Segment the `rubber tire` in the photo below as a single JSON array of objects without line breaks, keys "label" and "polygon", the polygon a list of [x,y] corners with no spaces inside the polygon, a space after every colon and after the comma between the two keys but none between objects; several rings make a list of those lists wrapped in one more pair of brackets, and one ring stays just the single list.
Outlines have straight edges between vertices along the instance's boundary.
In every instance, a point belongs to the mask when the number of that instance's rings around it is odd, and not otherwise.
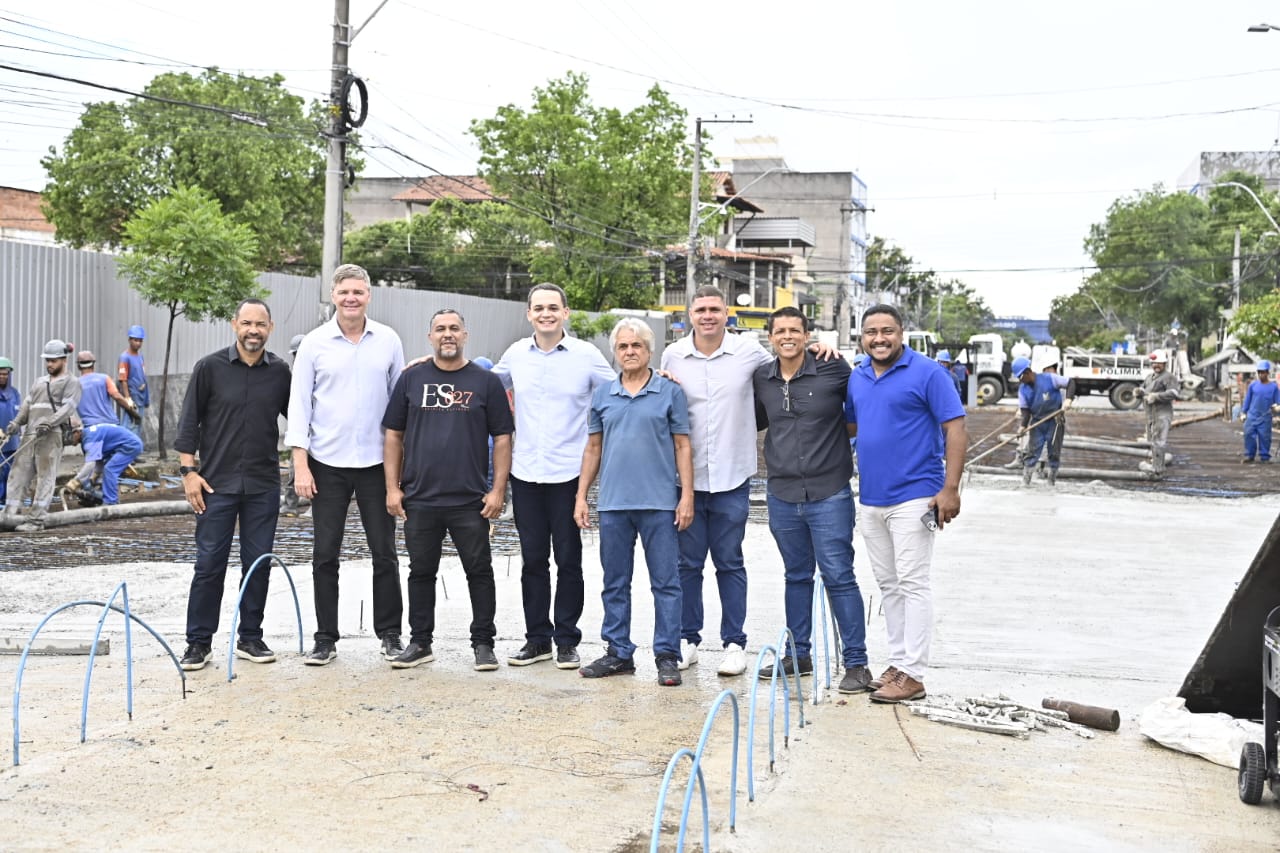
[{"label": "rubber tire", "polygon": [[1004,387],[999,381],[990,377],[985,377],[978,380],[977,391],[977,399],[979,405],[992,405],[999,401],[1004,395]]},{"label": "rubber tire", "polygon": [[1247,742],[1242,750],[1238,775],[1238,790],[1241,801],[1247,804],[1256,805],[1261,801],[1266,774],[1266,760],[1264,746],[1255,742]]},{"label": "rubber tire", "polygon": [[1140,406],[1141,402],[1135,392],[1139,386],[1134,383],[1122,382],[1112,386],[1109,392],[1109,399],[1114,408],[1125,411],[1134,410]]}]

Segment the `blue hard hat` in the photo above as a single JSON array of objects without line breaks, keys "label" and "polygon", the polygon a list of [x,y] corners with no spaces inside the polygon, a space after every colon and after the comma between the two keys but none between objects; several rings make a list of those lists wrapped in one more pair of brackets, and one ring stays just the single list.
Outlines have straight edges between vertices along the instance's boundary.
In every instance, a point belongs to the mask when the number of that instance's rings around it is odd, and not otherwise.
[{"label": "blue hard hat", "polygon": [[860,365],[866,361],[867,357],[866,353],[862,353],[860,352],[855,355],[853,359],[853,364],[855,367]]},{"label": "blue hard hat", "polygon": [[1023,373],[1030,368],[1031,364],[1030,360],[1025,357],[1020,357],[1013,360],[1011,368],[1011,374],[1015,379],[1020,378]]},{"label": "blue hard hat", "polygon": [[488,357],[481,356],[472,360],[474,364],[479,366],[486,370],[491,370],[493,367],[493,362]]},{"label": "blue hard hat", "polygon": [[945,349],[938,352],[936,356],[936,361],[941,362],[947,362],[949,363],[953,361],[950,351]]},{"label": "blue hard hat", "polygon": [[145,339],[146,335],[143,326],[135,324],[135,325],[130,326],[127,332],[127,338]]},{"label": "blue hard hat", "polygon": [[1256,370],[1260,372],[1270,372],[1272,368],[1271,362],[1268,360],[1260,360],[1256,366]]}]

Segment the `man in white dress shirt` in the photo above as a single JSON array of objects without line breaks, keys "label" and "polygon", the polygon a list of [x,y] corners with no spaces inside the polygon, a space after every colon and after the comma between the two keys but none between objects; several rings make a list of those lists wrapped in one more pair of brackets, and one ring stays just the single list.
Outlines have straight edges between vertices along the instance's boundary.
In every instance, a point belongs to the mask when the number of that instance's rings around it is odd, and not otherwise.
[{"label": "man in white dress shirt", "polygon": [[[527,314],[534,334],[511,345],[492,369],[514,393],[516,432],[510,481],[515,522],[520,539],[523,564],[521,582],[526,628],[526,645],[508,657],[508,665],[522,666],[553,659],[561,670],[579,667],[580,620],[584,599],[581,537],[573,512],[587,431],[587,420],[593,389],[617,378],[612,368],[595,345],[567,336],[564,328],[570,313],[564,290],[555,284],[541,283],[530,289]],[[551,588],[550,561],[553,550],[557,569],[554,601]]]},{"label": "man in white dress shirt", "polygon": [[350,501],[354,494],[373,562],[373,625],[387,661],[403,653],[400,636],[404,615],[395,542],[395,519],[387,513],[381,423],[390,395],[404,365],[403,344],[394,330],[366,316],[372,292],[367,271],[349,263],[335,269],[331,294],[335,316],[305,336],[296,353],[285,442],[293,449],[294,485],[298,496],[311,500],[313,523],[313,579],[317,627],[314,647],[303,662],[308,665],[325,665],[335,659],[338,638],[339,558]]}]

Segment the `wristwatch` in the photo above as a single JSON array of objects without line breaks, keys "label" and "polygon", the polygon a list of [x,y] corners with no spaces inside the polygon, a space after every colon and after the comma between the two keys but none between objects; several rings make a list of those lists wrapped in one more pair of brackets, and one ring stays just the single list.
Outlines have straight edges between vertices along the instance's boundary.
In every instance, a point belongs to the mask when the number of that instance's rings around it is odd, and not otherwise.
[{"label": "wristwatch", "polygon": [[184,477],[188,474],[194,473],[198,473],[200,469],[198,466],[179,466],[179,472],[182,477]]}]

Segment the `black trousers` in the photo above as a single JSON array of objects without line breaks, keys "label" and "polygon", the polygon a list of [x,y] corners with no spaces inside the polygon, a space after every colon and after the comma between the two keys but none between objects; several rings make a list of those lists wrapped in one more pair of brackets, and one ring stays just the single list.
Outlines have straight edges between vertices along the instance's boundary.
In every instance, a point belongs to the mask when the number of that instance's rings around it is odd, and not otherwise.
[{"label": "black trousers", "polygon": [[404,532],[411,565],[408,580],[409,620],[412,641],[424,645],[432,644],[434,629],[435,590],[444,536],[449,534],[459,555],[467,580],[472,610],[470,629],[471,645],[493,645],[495,636],[496,594],[489,539],[491,525],[481,514],[481,504],[463,507],[408,509]]},{"label": "black trousers", "polygon": [[[520,541],[523,564],[521,582],[527,641],[531,643],[575,647],[582,641],[578,624],[584,605],[584,588],[580,531],[573,517],[578,478],[563,483],[547,484],[527,482],[511,477],[514,519]],[[553,549],[557,571],[553,609],[552,588],[549,568]]]},{"label": "black trousers", "polygon": [[366,468],[342,468],[329,466],[311,457],[308,463],[316,485],[316,493],[312,500],[313,532],[313,581],[317,626],[315,641],[338,641],[339,558],[350,502],[354,495],[372,558],[373,570],[373,627],[378,638],[390,635],[398,637],[402,631],[403,603],[400,585],[398,560],[395,548],[395,519],[387,512],[384,474],[382,464]]}]

